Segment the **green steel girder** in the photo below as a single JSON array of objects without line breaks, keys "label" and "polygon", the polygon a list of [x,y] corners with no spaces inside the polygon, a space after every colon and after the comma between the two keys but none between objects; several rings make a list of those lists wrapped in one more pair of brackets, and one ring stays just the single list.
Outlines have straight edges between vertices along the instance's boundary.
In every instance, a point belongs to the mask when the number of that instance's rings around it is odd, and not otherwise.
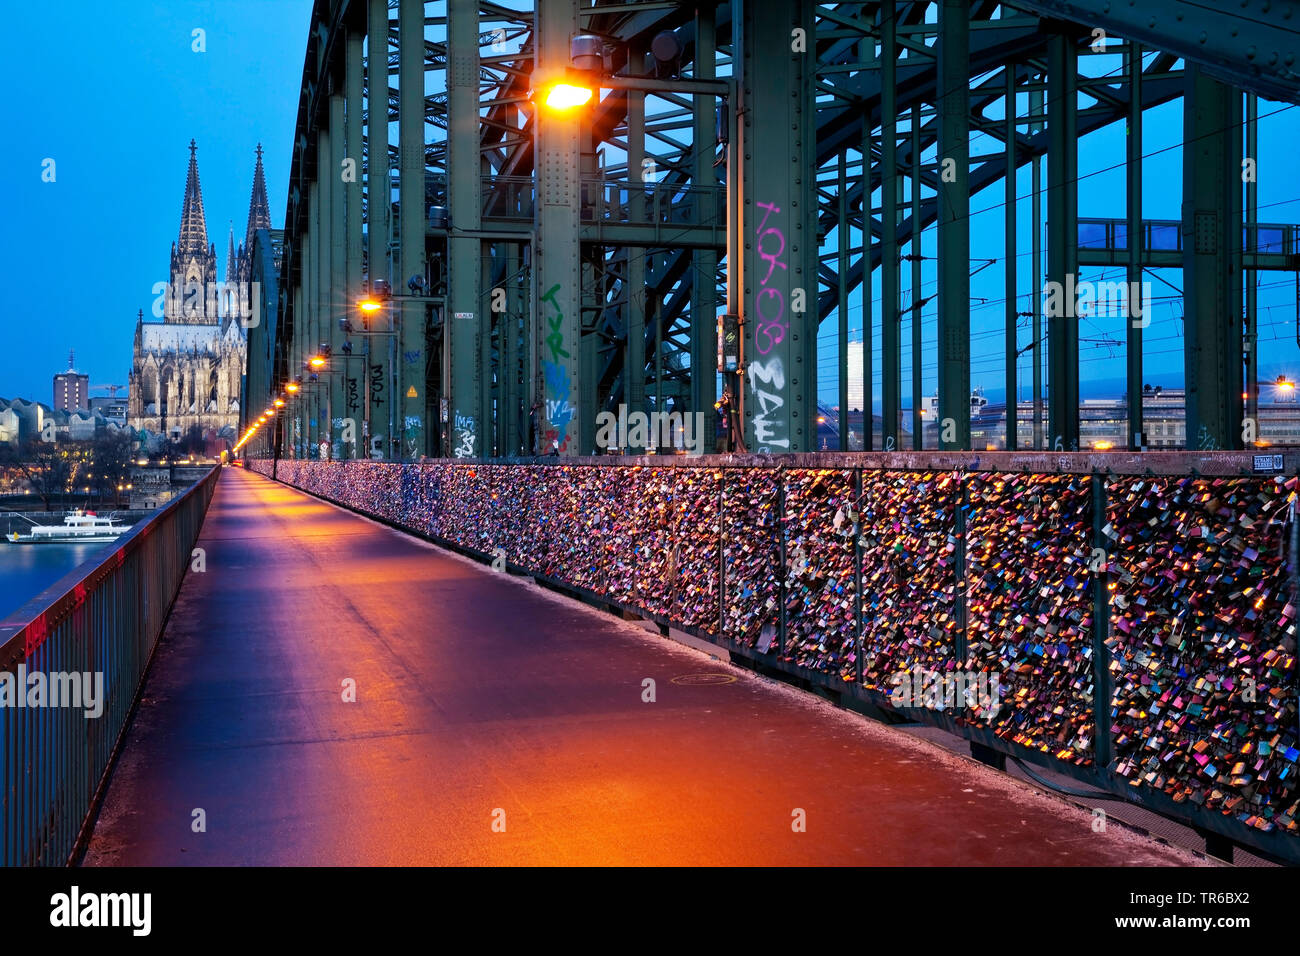
[{"label": "green steel girder", "polygon": [[1169,52],[1202,67],[1205,72],[1241,89],[1275,100],[1300,104],[1300,5],[1274,0],[1240,0],[1233,4],[1218,5],[1200,0],[1146,0],[1139,4],[1107,0],[1014,0],[1014,7],[1049,17],[1058,17]]},{"label": "green steel girder", "polygon": [[[420,16],[422,35],[417,56],[406,58],[407,77],[391,89],[387,75],[402,74],[400,2],[367,4],[354,0],[320,0],[314,9],[305,60],[286,221],[283,283],[288,290],[301,284],[313,231],[308,229],[310,184],[326,175],[328,156],[318,156],[317,139],[336,152],[337,118],[330,115],[330,94],[348,79],[343,50],[349,39],[381,24],[385,40],[398,41],[376,58],[384,73],[375,90],[376,108],[404,125],[403,142],[375,153],[407,173],[396,181],[424,180],[410,195],[422,201],[396,204],[400,224],[392,246],[402,266],[391,275],[400,293],[409,269],[423,270],[424,242],[446,242],[424,222],[423,205],[434,202],[451,206],[454,226],[476,231],[480,183],[484,197],[506,195],[510,177],[535,177],[535,148],[539,135],[528,101],[541,17],[488,3],[454,0],[448,18]],[[480,287],[504,274],[502,263],[530,245],[534,283],[548,282],[553,271],[577,274],[567,312],[590,364],[597,353],[600,362],[570,369],[571,407],[583,420],[627,394],[629,373],[642,395],[658,364],[672,389],[690,388],[692,406],[705,403],[715,381],[710,361],[712,328],[701,321],[713,308],[716,272],[718,229],[698,226],[673,230],[628,222],[574,223],[574,242],[563,236],[555,209],[545,214],[538,203],[539,221],[491,221],[492,241],[454,233],[449,248],[452,304],[445,311],[481,314]],[[906,133],[892,150],[883,150],[875,131],[886,101],[873,44],[881,38],[880,3],[808,5],[799,21],[808,24],[813,70],[791,82],[807,105],[799,149],[808,153],[792,165],[803,171],[798,190],[786,190],[805,206],[798,222],[806,231],[809,313],[799,329],[804,350],[786,347],[778,351],[781,363],[809,362],[798,388],[813,389],[817,324],[835,312],[847,292],[863,287],[864,269],[879,266],[885,254],[884,210],[872,208],[860,174],[819,185],[818,176],[843,177],[844,158],[869,146],[871,182],[879,185],[885,162],[913,176],[914,147]],[[1117,37],[1143,40],[1158,52],[1144,71],[1141,90],[1144,109],[1181,96],[1184,78],[1172,69],[1177,55],[1266,95],[1279,95],[1269,84],[1291,84],[1286,99],[1295,100],[1295,82],[1287,57],[1295,32],[1276,4],[1245,0],[1246,22],[1237,38],[1224,31],[1198,41],[1195,28],[1226,21],[1228,15],[1198,10],[1177,26],[1157,27],[1153,38],[1122,4],[981,0],[953,5],[938,3],[951,23],[960,5],[969,30],[968,99],[963,123],[997,141],[1006,138],[1001,118],[987,119],[984,110],[1001,101],[1010,63],[1017,89],[1042,89],[1049,59],[1056,64],[1054,83],[1064,82],[1060,59],[1083,51],[1095,25]],[[744,9],[752,40],[775,45],[788,17],[789,4],[778,11],[766,0],[719,5],[712,36],[697,37],[696,10],[685,4],[574,12],[569,31],[593,30],[610,40],[615,70],[634,73],[631,50],[644,51],[659,30],[674,29],[685,48],[681,63],[691,70],[698,42],[743,77],[745,63],[731,61],[741,33],[732,11]],[[939,222],[944,276],[940,285],[941,342],[948,340],[940,398],[949,413],[964,399],[960,373],[969,367],[969,347],[962,355],[959,301],[969,283],[969,252],[951,251],[952,226],[965,215],[946,206],[935,163],[920,168],[921,201],[906,206],[888,237],[895,249],[911,241],[915,230]],[[503,367],[525,369],[525,393],[536,398],[546,388],[538,364],[544,329],[524,328],[520,354],[508,355],[504,323],[474,321],[473,346],[458,352],[454,325],[447,352],[455,369],[448,371],[454,406],[458,383],[472,380],[466,400],[475,404],[485,439],[506,447],[505,426],[489,422]],[[908,55],[895,63],[889,104],[899,115],[936,100],[936,90],[952,86],[936,80],[943,56],[943,16],[936,22],[933,1],[892,3],[898,45]],[[666,173],[663,181],[679,185],[709,174],[711,150],[694,148],[711,131],[711,118],[678,95],[664,94],[644,122],[644,140]],[[1045,155],[1060,163],[1061,131],[1050,124],[1036,135],[1015,132],[1014,148],[979,157],[968,171],[967,197],[1006,179],[1008,160],[1020,167]],[[1096,103],[1073,112],[1078,137],[1124,117],[1128,109],[1126,81],[1084,78],[1074,72],[1069,81]],[[633,147],[627,135],[628,92],[616,89],[601,97],[588,114],[589,148],[621,153]],[[331,317],[318,297],[329,290],[315,287],[308,299],[286,294],[280,334],[300,343],[324,332]],[[1064,387],[1064,406],[1077,382],[1076,347],[1064,325],[1057,323],[1051,384]],[[418,109],[402,112],[400,91],[417,71],[448,70],[447,93],[421,94]],[[473,68],[460,70],[449,50],[473,51],[495,35],[486,25],[498,23],[508,30],[515,52],[481,57]],[[816,247],[823,237],[841,225],[859,229],[873,240],[865,256],[859,242],[830,255],[820,268]],[[1049,251],[1053,276],[1090,260],[1054,227]],[[747,194],[752,226],[755,192],[769,188],[776,177],[764,171],[771,158],[750,159],[750,170],[734,188]],[[916,138],[922,153],[954,138],[953,113],[944,122],[930,115]],[[658,305],[641,325],[630,321],[630,283],[635,278]],[[370,275],[382,276],[388,254],[386,237],[372,232],[367,257]],[[1147,5],[1151,19],[1162,24],[1175,11],[1196,5],[1174,0]],[[410,413],[433,427],[430,396],[420,394]],[[338,191],[318,197],[321,216],[337,219]],[[1232,293],[1219,286],[1187,294],[1218,302]],[[422,329],[405,337],[401,351],[428,347]],[[604,171],[612,178],[628,175],[628,164],[615,156]],[[1052,219],[1071,216],[1069,195],[1053,202]],[[648,254],[651,265],[638,279],[627,259]],[[471,139],[466,111],[473,93],[478,128]],[[562,60],[567,53],[567,37],[552,39],[552,55]],[[428,38],[427,30],[454,29],[457,41]],[[1074,439],[1068,421],[1053,430],[1067,447]],[[753,318],[757,304],[751,284],[743,309]],[[629,330],[639,329],[638,347],[628,356]],[[751,246],[743,268],[752,278],[756,259]],[[358,197],[367,224],[371,215],[367,192]],[[368,176],[371,150],[364,149],[362,167]],[[417,148],[412,124],[418,121],[422,131]],[[812,402],[799,410],[806,427]],[[391,184],[392,176],[379,169],[376,179]],[[494,256],[481,270],[470,261]],[[383,231],[381,210],[375,209],[376,228]],[[785,425],[795,422],[793,398]],[[418,210],[421,239],[413,239]],[[942,329],[959,321],[951,337]],[[812,448],[810,428],[801,438]],[[1279,55],[1269,64],[1272,42]],[[1219,368],[1215,380],[1231,378]],[[864,37],[874,50],[863,53]]]}]

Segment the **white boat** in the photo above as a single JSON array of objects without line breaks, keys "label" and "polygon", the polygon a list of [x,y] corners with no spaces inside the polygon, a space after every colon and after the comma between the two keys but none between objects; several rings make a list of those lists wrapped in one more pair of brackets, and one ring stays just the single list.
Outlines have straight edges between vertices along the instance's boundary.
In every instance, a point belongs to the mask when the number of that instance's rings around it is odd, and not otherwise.
[{"label": "white boat", "polygon": [[7,540],[11,543],[92,543],[112,541],[129,530],[129,526],[119,524],[114,516],[101,517],[92,511],[76,510],[65,516],[63,526],[43,525],[33,522],[31,533],[23,536],[15,532],[8,533]]}]

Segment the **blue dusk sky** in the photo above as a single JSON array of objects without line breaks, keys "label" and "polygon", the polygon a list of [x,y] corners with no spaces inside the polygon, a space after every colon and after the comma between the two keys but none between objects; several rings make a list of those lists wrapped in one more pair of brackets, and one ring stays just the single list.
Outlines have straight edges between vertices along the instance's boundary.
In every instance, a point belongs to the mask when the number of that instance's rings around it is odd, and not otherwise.
[{"label": "blue dusk sky", "polygon": [[[311,3],[307,0],[159,0],[155,2],[55,2],[7,5],[0,58],[4,87],[6,146],[0,153],[4,230],[0,238],[0,261],[9,295],[6,343],[0,354],[0,397],[21,396],[51,402],[53,374],[67,368],[68,351],[75,348],[77,369],[90,375],[92,385],[127,383],[137,309],[150,316],[153,283],[167,280],[170,247],[178,232],[191,138],[195,139],[209,239],[217,248],[222,278],[231,223],[238,243],[244,235],[257,145],[261,141],[273,225],[282,227],[292,139]],[[54,182],[41,181],[46,159],[54,159]],[[195,30],[203,30],[205,52],[195,52]]]}]

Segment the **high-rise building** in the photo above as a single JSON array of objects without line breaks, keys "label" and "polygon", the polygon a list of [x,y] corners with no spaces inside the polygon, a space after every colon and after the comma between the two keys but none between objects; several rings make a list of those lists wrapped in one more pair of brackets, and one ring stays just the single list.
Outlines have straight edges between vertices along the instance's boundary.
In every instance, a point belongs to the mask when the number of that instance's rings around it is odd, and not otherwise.
[{"label": "high-rise building", "polygon": [[846,367],[848,383],[848,411],[859,411],[864,409],[863,381],[864,361],[864,343],[860,340],[848,342],[848,346]]},{"label": "high-rise building", "polygon": [[232,229],[223,283],[217,283],[217,253],[208,238],[196,156],[197,147],[192,139],[178,240],[172,244],[168,288],[163,302],[163,322],[145,322],[141,309],[136,326],[128,405],[128,421],[132,429],[178,439],[197,427],[206,439],[234,438],[238,426],[241,385],[247,345],[243,318],[250,302],[252,240],[256,230],[271,227],[260,144],[258,145],[245,241],[236,248]]},{"label": "high-rise building", "polygon": [[74,367],[74,352],[69,352],[69,366],[66,372],[56,374],[53,378],[53,408],[69,412],[89,409],[89,376],[77,372]]}]

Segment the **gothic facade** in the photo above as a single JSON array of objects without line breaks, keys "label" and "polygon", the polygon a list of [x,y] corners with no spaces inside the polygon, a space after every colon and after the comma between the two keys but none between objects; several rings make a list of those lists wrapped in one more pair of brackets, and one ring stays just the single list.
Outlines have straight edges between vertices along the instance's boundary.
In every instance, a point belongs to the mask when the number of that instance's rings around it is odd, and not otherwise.
[{"label": "gothic facade", "polygon": [[235,438],[239,425],[241,387],[246,355],[245,322],[256,306],[251,282],[253,238],[256,230],[271,228],[260,145],[257,151],[245,240],[236,248],[232,229],[223,282],[217,282],[217,252],[208,239],[196,156],[197,146],[192,140],[178,240],[172,244],[168,282],[153,309],[163,320],[145,322],[142,309],[137,318],[129,386],[128,423],[136,432],[177,439],[189,436],[196,427],[207,441]]}]

